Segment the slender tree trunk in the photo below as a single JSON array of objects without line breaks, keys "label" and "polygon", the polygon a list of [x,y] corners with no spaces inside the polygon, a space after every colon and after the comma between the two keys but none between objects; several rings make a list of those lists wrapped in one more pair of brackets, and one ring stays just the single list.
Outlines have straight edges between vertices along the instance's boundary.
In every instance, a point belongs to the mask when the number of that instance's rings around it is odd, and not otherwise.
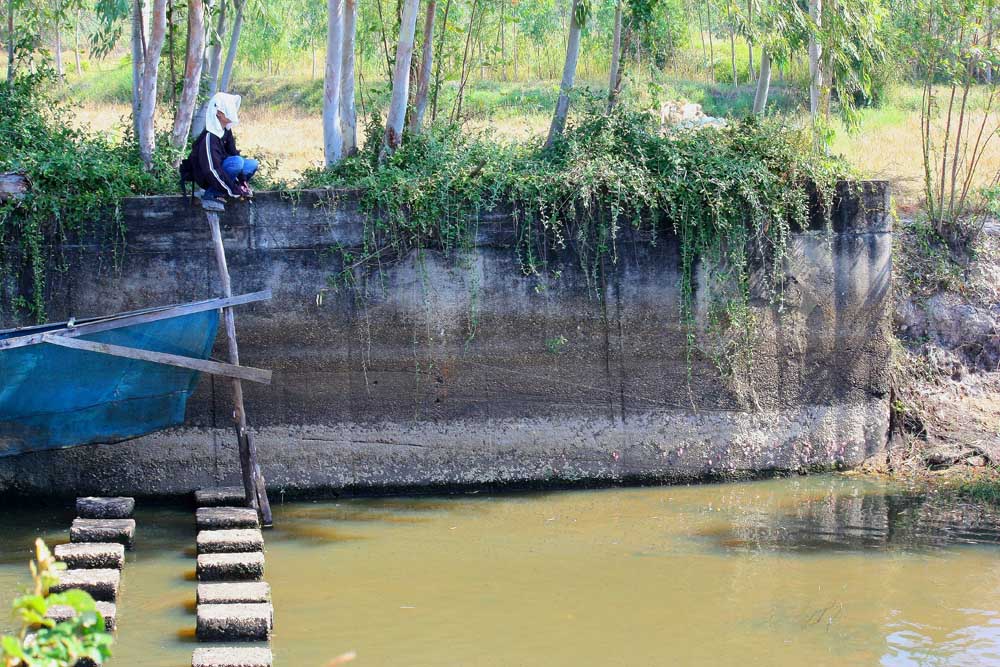
[{"label": "slender tree trunk", "polygon": [[339,162],[343,156],[343,138],[340,115],[341,103],[341,76],[343,61],[344,35],[343,0],[328,0],[328,27],[323,110],[324,149],[325,163],[328,168]]},{"label": "slender tree trunk", "polygon": [[[756,73],[754,67],[754,50],[753,43],[748,35],[747,39],[748,49],[748,58],[749,62],[748,69],[749,76],[751,81],[756,80]],[[752,0],[747,0],[747,14],[748,24],[752,24],[753,10],[753,5]]]},{"label": "slender tree trunk", "polygon": [[406,104],[409,97],[410,69],[414,45],[415,26],[419,0],[404,0],[400,24],[400,35],[397,47],[391,99],[387,117],[385,133],[379,159],[384,159],[401,145],[406,111]]},{"label": "slender tree trunk", "polygon": [[385,58],[387,76],[391,76],[392,69],[391,64],[391,60],[385,28],[386,23],[383,17],[382,6],[382,0],[375,0],[379,20],[378,23],[380,29],[382,42]]},{"label": "slender tree trunk", "polygon": [[172,107],[177,109],[177,94],[175,62],[175,40],[174,9],[173,0],[168,0],[167,9],[168,37],[168,52],[170,71],[170,88]]},{"label": "slender tree trunk", "polygon": [[415,96],[413,113],[411,118],[410,131],[419,134],[427,106],[433,62],[433,31],[436,12],[436,0],[428,0],[426,10],[423,37],[422,53]]},{"label": "slender tree trunk", "polygon": [[205,128],[205,112],[210,99],[218,92],[219,74],[223,40],[226,33],[226,7],[228,0],[221,0],[214,35],[210,42],[206,39],[206,49],[205,58],[202,70],[202,88],[207,88],[207,96],[197,111],[192,123],[192,138],[198,137]]},{"label": "slender tree trunk", "polygon": [[151,17],[150,35],[145,56],[142,81],[140,133],[140,155],[147,169],[152,168],[152,159],[155,148],[155,134],[154,121],[157,98],[157,89],[158,69],[166,32],[166,0],[154,0]]},{"label": "slender tree trunk", "polygon": [[[809,38],[808,47],[810,82],[810,112],[812,120],[816,122],[820,106],[823,83],[823,74],[821,64],[822,50],[817,35],[813,33]],[[810,0],[809,5],[810,15],[818,30],[821,26],[822,0]]]},{"label": "slender tree trunk", "polygon": [[316,55],[316,50],[315,45],[310,42],[311,58],[311,75],[310,79],[315,81],[316,73],[316,66],[317,62]]},{"label": "slender tree trunk", "polygon": [[617,0],[616,7],[613,32],[613,38],[611,58],[607,110],[610,114],[615,105],[620,77],[620,69],[622,18],[622,4],[623,0]]},{"label": "slender tree trunk", "polygon": [[762,49],[760,64],[760,69],[753,106],[753,114],[762,115],[765,111],[769,91],[771,75],[771,60],[767,51]]},{"label": "slender tree trunk", "polygon": [[736,87],[739,85],[738,78],[738,73],[736,61],[734,28],[733,26],[731,10],[731,4],[727,1],[726,7],[727,15],[727,20],[731,51],[731,64],[733,79],[733,86]]},{"label": "slender tree trunk", "polygon": [[432,95],[431,110],[431,119],[433,123],[436,119],[438,104],[438,96],[441,80],[441,68],[444,57],[443,47],[448,25],[448,16],[452,0],[446,0],[445,8],[443,16],[443,21],[437,48],[438,58],[435,70],[435,81]]},{"label": "slender tree trunk", "polygon": [[706,10],[708,29],[708,37],[710,53],[710,81],[715,84],[715,69],[714,50],[713,27],[712,22],[711,3],[706,1]]},{"label": "slender tree trunk", "polygon": [[140,122],[142,87],[142,77],[144,61],[144,54],[142,32],[143,11],[142,0],[135,0],[132,9],[131,25],[132,31],[131,45],[132,49],[132,104],[134,137],[137,143],[140,139]]},{"label": "slender tree trunk", "polygon": [[7,83],[13,83],[15,70],[15,47],[14,24],[14,17],[15,13],[14,4],[14,0],[8,0],[7,33],[8,43],[7,48],[8,52]]},{"label": "slender tree trunk", "polygon": [[205,11],[204,0],[188,0],[187,48],[184,81],[171,135],[171,145],[179,151],[184,148],[192,124],[192,120],[200,86],[205,47]]},{"label": "slender tree trunk", "polygon": [[54,52],[56,70],[58,77],[62,80],[65,76],[65,72],[63,62],[61,30],[62,16],[62,1],[56,2],[56,13],[54,25]]},{"label": "slender tree trunk", "polygon": [[573,88],[579,54],[581,27],[577,21],[577,10],[578,0],[573,0],[571,10],[569,32],[566,54],[566,58],[563,70],[559,96],[545,146],[551,146],[557,137],[561,135],[565,127],[570,103],[569,96]]},{"label": "slender tree trunk", "polygon": [[479,0],[474,0],[470,13],[469,23],[467,31],[464,51],[461,66],[459,88],[457,94],[455,106],[453,107],[452,122],[459,122],[461,117],[461,110],[464,98],[464,91],[469,75],[468,63],[473,33],[474,22],[476,14],[476,10],[479,5]]},{"label": "slender tree trunk", "polygon": [[699,32],[703,56],[703,60],[708,60],[708,55],[707,46],[705,38],[705,32],[703,18],[702,14],[701,3],[697,3],[697,12]]},{"label": "slender tree trunk", "polygon": [[76,69],[78,77],[82,77],[82,71],[80,49],[80,29],[81,11],[78,7],[76,14],[76,20],[74,28],[74,52]]},{"label": "slender tree trunk", "polygon": [[221,92],[229,92],[230,86],[242,27],[246,0],[237,0],[236,10],[226,60],[224,65],[220,87]]},{"label": "slender tree trunk", "polygon": [[352,155],[358,152],[357,139],[357,116],[355,98],[355,63],[357,8],[356,0],[344,0],[344,20],[341,77],[341,99],[340,120],[342,128],[344,155]]}]

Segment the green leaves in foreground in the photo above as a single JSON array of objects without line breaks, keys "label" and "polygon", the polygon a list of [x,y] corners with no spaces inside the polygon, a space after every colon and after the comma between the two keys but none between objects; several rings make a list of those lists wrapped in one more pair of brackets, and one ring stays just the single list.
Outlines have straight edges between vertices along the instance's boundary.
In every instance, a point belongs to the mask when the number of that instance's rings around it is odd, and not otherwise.
[{"label": "green leaves in foreground", "polygon": [[[58,581],[58,572],[65,568],[65,564],[56,561],[42,540],[36,541],[36,559],[30,563],[33,585],[31,590],[13,602],[13,612],[20,620],[22,627],[18,635],[0,637],[0,657],[3,667],[72,667],[82,658],[88,658],[99,666],[110,656],[111,635],[104,631],[105,623],[92,597],[84,591],[75,589],[55,594],[49,594],[50,587]],[[45,616],[53,606],[70,606],[77,612],[70,620],[58,623]]]}]

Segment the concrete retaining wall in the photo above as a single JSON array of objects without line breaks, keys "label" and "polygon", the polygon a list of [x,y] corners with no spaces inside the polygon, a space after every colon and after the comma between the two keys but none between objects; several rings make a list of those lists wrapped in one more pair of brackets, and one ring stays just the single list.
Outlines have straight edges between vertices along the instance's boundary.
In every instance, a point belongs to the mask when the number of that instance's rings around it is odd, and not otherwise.
[{"label": "concrete retaining wall", "polygon": [[[361,242],[362,222],[352,193],[299,192],[293,197],[263,192],[252,205],[233,205],[223,217],[224,235],[236,293],[272,288],[273,301],[240,308],[237,321],[243,363],[275,370],[272,386],[246,385],[247,404],[270,488],[289,492],[539,482],[673,480],[855,465],[884,445],[888,427],[888,326],[891,267],[891,225],[886,184],[867,182],[860,193],[843,192],[830,230],[818,223],[792,239],[783,314],[762,300],[757,305],[759,328],[751,381],[721,378],[708,354],[696,353],[690,363],[678,311],[678,243],[668,232],[654,244],[628,234],[601,284],[589,284],[569,251],[556,258],[548,277],[524,277],[513,257],[510,224],[501,214],[484,220],[473,252],[458,261],[431,250],[388,261],[377,275],[355,266],[358,290],[330,290],[330,278],[343,268],[334,246],[355,247]],[[226,381],[205,377],[191,402],[186,427],[127,442],[0,459],[0,490],[20,493],[55,490],[69,494],[173,494],[239,480]],[[120,271],[115,271],[90,242],[68,249],[73,268],[49,281],[49,315],[57,320],[212,297],[218,290],[208,231],[201,212],[177,196],[127,200],[127,246]]]}]

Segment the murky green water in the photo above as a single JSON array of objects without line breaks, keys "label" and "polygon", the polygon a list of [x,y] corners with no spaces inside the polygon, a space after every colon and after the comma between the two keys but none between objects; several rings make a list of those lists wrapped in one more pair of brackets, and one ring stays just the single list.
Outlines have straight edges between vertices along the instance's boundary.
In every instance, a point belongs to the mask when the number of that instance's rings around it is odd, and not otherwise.
[{"label": "murky green water", "polygon": [[[267,580],[273,585],[276,621],[273,643],[277,666],[321,667],[338,654],[355,649],[358,665],[1000,665],[1000,516],[988,510],[895,493],[882,485],[835,476],[734,484],[493,496],[482,495],[295,503],[276,507],[276,529],[267,534]],[[193,513],[179,509],[139,509],[137,547],[124,572],[116,666],[182,667],[189,664],[193,643]],[[0,605],[5,607],[26,578],[25,561],[36,533],[55,543],[65,538],[72,512],[4,512],[0,519]]]}]

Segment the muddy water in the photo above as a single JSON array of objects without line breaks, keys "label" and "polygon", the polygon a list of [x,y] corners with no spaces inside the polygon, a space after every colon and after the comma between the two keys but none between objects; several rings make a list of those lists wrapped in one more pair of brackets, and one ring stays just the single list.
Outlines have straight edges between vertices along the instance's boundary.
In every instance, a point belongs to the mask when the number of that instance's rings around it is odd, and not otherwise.
[{"label": "muddy water", "polygon": [[[994,511],[916,496],[870,482],[828,476],[735,484],[490,496],[484,495],[297,503],[276,506],[276,529],[267,534],[267,578],[273,586],[277,625],[273,646],[279,667],[321,667],[340,652],[357,651],[356,665],[1000,665],[1000,517]],[[181,667],[190,663],[193,622],[193,520],[190,510],[149,509],[138,511],[138,548],[125,569],[115,666]],[[7,607],[15,589],[25,581],[27,548],[36,533],[56,542],[65,535],[71,514],[51,511],[6,511],[0,518],[0,605]]]}]

